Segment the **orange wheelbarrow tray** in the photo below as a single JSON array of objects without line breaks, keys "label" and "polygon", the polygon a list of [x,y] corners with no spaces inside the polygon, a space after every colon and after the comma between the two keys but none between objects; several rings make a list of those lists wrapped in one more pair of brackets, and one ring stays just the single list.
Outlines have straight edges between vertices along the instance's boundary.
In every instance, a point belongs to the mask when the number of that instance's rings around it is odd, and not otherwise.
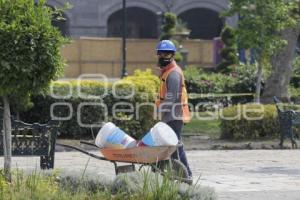
[{"label": "orange wheelbarrow tray", "polygon": [[[122,162],[136,164],[154,164],[160,161],[166,160],[170,159],[171,155],[176,151],[178,147],[182,146],[182,144],[180,144],[173,146],[162,146],[152,147],[144,146],[125,149],[105,148],[100,148],[100,152],[104,157],[96,155],[85,150],[74,146],[63,144],[61,144],[57,143],[57,145],[73,149],[90,156],[97,159],[102,160],[110,161],[114,163],[117,162]],[[95,147],[99,149],[95,144],[83,141],[80,141],[81,144],[84,144],[89,145]]]},{"label": "orange wheelbarrow tray", "polygon": [[[188,179],[188,173],[186,168],[180,161],[171,159],[171,155],[181,146],[184,144],[180,143],[174,146],[162,146],[152,147],[144,146],[125,149],[105,148],[99,149],[95,144],[83,141],[79,143],[89,145],[95,147],[100,150],[100,151],[103,156],[99,156],[77,147],[69,145],[63,144],[56,144],[58,145],[76,150],[99,160],[103,160],[113,162],[115,169],[115,174],[130,172],[135,171],[135,164],[141,164],[139,170],[144,166],[149,165],[152,169],[152,170],[160,172],[163,176],[166,164],[171,164],[173,167],[175,172],[181,171],[185,173],[178,175],[181,175],[174,178],[176,179],[190,184],[192,183],[190,179]],[[130,165],[117,165],[118,162],[128,163]]]},{"label": "orange wheelbarrow tray", "polygon": [[176,151],[177,147],[178,146],[165,146],[151,147],[143,146],[141,147],[137,147],[125,149],[104,148],[100,149],[100,151],[105,158],[111,161],[121,162],[125,162],[143,164],[147,164],[156,163],[163,160],[169,159],[172,154]]}]

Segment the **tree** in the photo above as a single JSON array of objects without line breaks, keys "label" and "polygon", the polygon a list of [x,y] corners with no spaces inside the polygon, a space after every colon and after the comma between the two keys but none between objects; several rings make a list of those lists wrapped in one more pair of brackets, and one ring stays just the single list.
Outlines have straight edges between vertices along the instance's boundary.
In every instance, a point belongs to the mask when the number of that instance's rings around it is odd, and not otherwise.
[{"label": "tree", "polygon": [[250,48],[254,48],[256,53],[255,58],[258,65],[256,87],[255,101],[260,103],[260,98],[261,82],[263,74],[263,66],[269,64],[272,56],[281,48],[286,44],[286,41],[282,39],[278,33],[289,27],[295,26],[297,22],[291,15],[291,10],[294,9],[296,0],[292,0],[288,1],[284,0],[230,0],[230,9],[224,14],[227,16],[238,14],[239,18],[237,32],[241,46],[246,49]]},{"label": "tree", "polygon": [[[177,17],[174,13],[166,12],[164,15],[164,21],[162,27],[162,32],[160,38],[160,40],[172,40],[172,41],[175,45],[177,47],[179,46],[177,41],[173,39],[172,38],[176,32],[177,18]],[[175,55],[175,59],[178,63],[179,62],[183,59],[181,54],[178,52],[176,52]]]},{"label": "tree", "polygon": [[297,7],[297,4],[294,11],[293,9],[290,16],[298,21],[297,25],[293,27],[288,28],[280,32],[279,34],[281,38],[287,41],[287,44],[274,55],[273,55],[271,59],[272,67],[271,75],[269,77],[266,82],[265,91],[262,97],[262,103],[273,103],[273,96],[277,96],[279,98],[283,101],[289,102],[290,98],[288,92],[288,88],[291,79],[291,75],[293,71],[293,67],[292,63],[297,45],[297,43],[300,33],[299,12],[300,14],[300,3]]},{"label": "tree", "polygon": [[0,97],[2,97],[4,109],[3,121],[4,155],[5,159],[4,164],[5,175],[7,180],[11,182],[11,176],[10,172],[11,166],[11,131],[10,108],[10,102],[12,97],[22,99],[46,89],[51,81],[56,79],[63,72],[64,64],[63,60],[60,54],[60,48],[66,41],[59,31],[51,25],[52,18],[58,11],[54,11],[45,4],[46,0],[40,0],[37,4],[32,0],[0,0],[0,90]]},{"label": "tree", "polygon": [[171,38],[175,33],[176,28],[176,24],[177,18],[175,14],[168,12],[164,14],[164,19],[162,27],[162,32],[160,38],[160,40],[167,40]]},{"label": "tree", "polygon": [[237,49],[237,40],[236,36],[235,31],[234,29],[228,26],[225,26],[222,31],[221,36],[221,38],[225,46],[221,51],[222,60],[220,64],[217,66],[217,70],[220,72],[225,73],[229,73],[232,71],[232,67],[238,64]]}]

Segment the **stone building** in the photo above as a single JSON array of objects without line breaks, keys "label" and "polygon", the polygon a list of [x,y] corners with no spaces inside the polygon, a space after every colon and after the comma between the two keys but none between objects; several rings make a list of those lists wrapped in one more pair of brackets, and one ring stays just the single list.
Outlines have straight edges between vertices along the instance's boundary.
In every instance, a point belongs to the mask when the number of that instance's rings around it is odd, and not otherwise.
[{"label": "stone building", "polygon": [[[127,13],[128,23],[127,28],[128,38],[157,38],[159,34],[159,30],[162,13],[170,11],[176,14],[191,30],[190,38],[196,39],[211,39],[219,35],[224,24],[235,26],[238,17],[233,17],[225,19],[219,17],[220,12],[226,10],[228,6],[228,0],[127,0]],[[73,5],[72,9],[65,11],[64,16],[67,20],[63,22],[54,22],[55,25],[59,27],[64,34],[72,36],[74,38],[82,36],[97,37],[120,37],[122,33],[122,0],[52,0],[48,0],[48,5],[52,7],[62,7],[66,1]]]}]

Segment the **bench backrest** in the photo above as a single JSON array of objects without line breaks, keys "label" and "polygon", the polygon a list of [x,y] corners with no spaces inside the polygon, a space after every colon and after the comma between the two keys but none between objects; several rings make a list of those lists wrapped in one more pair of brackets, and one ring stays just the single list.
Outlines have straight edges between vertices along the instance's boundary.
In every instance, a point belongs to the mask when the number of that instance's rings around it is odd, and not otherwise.
[{"label": "bench backrest", "polygon": [[273,98],[274,101],[278,112],[284,112],[284,111],[283,107],[282,102],[280,102],[278,98],[275,96]]},{"label": "bench backrest", "polygon": [[[12,119],[12,155],[16,155],[20,156],[24,155],[28,156],[32,155],[33,156],[44,156],[49,155],[49,152],[55,143],[56,139],[57,131],[57,126],[55,122],[51,121],[47,124],[40,124],[36,123],[32,124],[25,123],[18,120]],[[0,115],[1,131],[0,132],[0,147],[3,147],[3,131],[2,127],[3,119],[3,113],[2,116]],[[0,155],[4,155],[3,149],[4,148],[0,148]]]},{"label": "bench backrest", "polygon": [[274,96],[273,98],[277,109],[278,113],[279,122],[282,128],[286,128],[286,126],[288,126],[292,125],[293,121],[295,117],[295,114],[293,110],[285,110],[283,107],[283,103],[279,101],[277,97]]}]

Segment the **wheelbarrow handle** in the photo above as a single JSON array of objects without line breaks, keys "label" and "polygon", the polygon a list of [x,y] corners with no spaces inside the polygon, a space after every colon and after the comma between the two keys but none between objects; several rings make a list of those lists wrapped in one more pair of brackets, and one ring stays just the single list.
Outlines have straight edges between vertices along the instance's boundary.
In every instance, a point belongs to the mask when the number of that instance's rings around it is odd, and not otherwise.
[{"label": "wheelbarrow handle", "polygon": [[88,142],[84,141],[80,141],[80,144],[83,144],[91,146],[98,148],[100,147],[97,146],[93,143]]},{"label": "wheelbarrow handle", "polygon": [[98,156],[94,154],[89,152],[77,147],[69,145],[59,143],[55,143],[58,145],[63,147],[70,148],[85,154],[92,157],[100,160],[104,160],[109,161],[104,157]]}]

